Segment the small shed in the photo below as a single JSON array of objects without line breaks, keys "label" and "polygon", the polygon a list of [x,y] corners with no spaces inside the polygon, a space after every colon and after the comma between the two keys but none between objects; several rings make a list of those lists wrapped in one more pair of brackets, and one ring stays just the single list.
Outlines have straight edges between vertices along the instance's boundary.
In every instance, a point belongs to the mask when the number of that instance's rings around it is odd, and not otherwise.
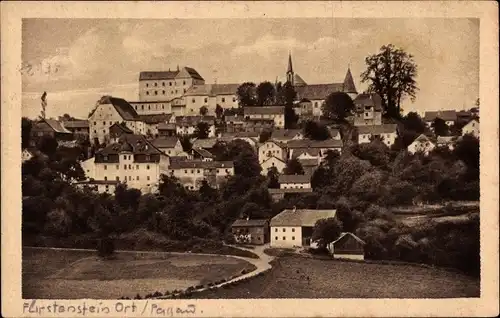
[{"label": "small shed", "polygon": [[338,239],[328,245],[328,249],[334,258],[339,259],[347,259],[364,260],[364,246],[366,243],[361,239],[352,233],[348,232],[343,232]]},{"label": "small shed", "polygon": [[231,229],[236,242],[242,244],[249,244],[260,245],[269,242],[269,224],[268,220],[264,219],[238,219],[232,224]]}]

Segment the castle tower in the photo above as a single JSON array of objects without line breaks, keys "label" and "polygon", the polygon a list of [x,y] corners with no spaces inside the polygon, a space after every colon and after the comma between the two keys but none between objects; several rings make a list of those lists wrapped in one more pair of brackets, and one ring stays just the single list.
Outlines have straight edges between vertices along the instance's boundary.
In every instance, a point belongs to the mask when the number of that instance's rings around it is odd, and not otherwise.
[{"label": "castle tower", "polygon": [[289,53],[288,67],[287,70],[286,74],[287,82],[290,82],[292,85],[293,87],[294,83],[294,75],[292,63],[291,53]]}]

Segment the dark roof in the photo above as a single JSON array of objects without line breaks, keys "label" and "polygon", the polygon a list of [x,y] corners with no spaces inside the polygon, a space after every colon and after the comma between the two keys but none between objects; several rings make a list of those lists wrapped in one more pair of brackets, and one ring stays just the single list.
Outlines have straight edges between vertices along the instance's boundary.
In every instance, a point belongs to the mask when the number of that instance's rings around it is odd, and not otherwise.
[{"label": "dark roof", "polygon": [[280,183],[310,183],[311,176],[309,175],[280,175],[278,181]]},{"label": "dark roof", "polygon": [[208,151],[202,148],[193,147],[192,150],[192,151],[196,152],[201,156],[205,158],[214,158],[214,156]]},{"label": "dark roof", "polygon": [[131,152],[135,154],[162,154],[162,152],[150,142],[142,135],[129,134],[125,134],[120,137],[118,142],[111,144],[99,151],[99,154],[104,155],[117,154],[124,150]]},{"label": "dark roof", "polygon": [[311,85],[299,86],[295,87],[297,94],[297,98],[300,99],[318,100],[322,100],[326,99],[328,95],[334,92],[343,92],[343,83],[332,83],[330,84],[315,84]]},{"label": "dark roof", "polygon": [[282,129],[278,130],[274,130],[272,133],[271,138],[278,139],[291,139],[298,135],[302,133],[302,130],[298,129]]},{"label": "dark roof", "polygon": [[182,169],[197,168],[203,169],[226,168],[233,168],[234,166],[232,161],[211,161],[191,160],[178,160],[180,161],[175,161],[170,163],[170,168],[168,169]]},{"label": "dark roof", "polygon": [[293,158],[295,159],[296,158],[303,154],[307,153],[308,154],[311,156],[319,156],[320,154],[320,148],[293,148],[292,157]]},{"label": "dark roof", "polygon": [[230,95],[235,95],[240,84],[204,84],[202,85],[194,85],[188,89],[184,96],[207,96]]},{"label": "dark roof", "polygon": [[139,115],[140,120],[148,124],[158,124],[162,122],[166,122],[169,121],[172,116],[172,114],[168,114],[162,113],[164,114],[157,114],[143,115]]},{"label": "dark roof", "polygon": [[184,67],[184,69],[188,72],[191,77],[195,79],[204,80],[204,79],[194,68],[188,67]]},{"label": "dark roof", "polygon": [[176,130],[176,124],[160,122],[158,125],[158,130]]},{"label": "dark roof", "polygon": [[88,120],[72,120],[68,121],[64,121],[62,125],[66,128],[89,128],[89,124]]},{"label": "dark roof", "polygon": [[284,114],[285,110],[285,106],[255,106],[251,107],[244,107],[244,114],[245,116],[255,114]]},{"label": "dark roof", "polygon": [[177,126],[178,125],[188,125],[192,126],[196,125],[201,122],[206,122],[210,124],[214,124],[215,120],[215,116],[178,116],[175,118]]},{"label": "dark roof", "polygon": [[322,210],[300,209],[294,210],[290,209],[286,209],[271,219],[270,226],[296,226],[313,227],[317,221],[321,219],[332,218],[336,216],[336,210]]},{"label": "dark roof", "polygon": [[116,127],[121,130],[121,131],[129,134],[133,134],[133,131],[130,129],[125,125],[121,123],[114,123],[111,127],[110,125],[110,129],[114,127]]},{"label": "dark roof", "polygon": [[218,139],[216,138],[207,138],[205,139],[197,139],[193,141],[192,145],[195,147],[207,149],[213,148],[213,146],[217,143]]},{"label": "dark roof", "polygon": [[259,134],[258,132],[254,132],[248,131],[250,132],[226,132],[222,133],[222,138],[259,138]]},{"label": "dark roof", "polygon": [[297,74],[294,74],[293,80],[294,82],[294,86],[303,86],[308,84]]},{"label": "dark roof", "polygon": [[160,80],[164,79],[169,80],[175,79],[176,75],[180,72],[178,71],[143,71],[145,72],[140,72],[139,79],[140,80]]},{"label": "dark roof", "polygon": [[224,120],[226,123],[235,122],[243,123],[245,121],[244,116],[233,115],[229,115],[224,117]]},{"label": "dark roof", "polygon": [[307,139],[304,139],[300,140],[291,140],[287,143],[287,147],[290,148],[341,148],[342,146],[342,142],[341,140],[333,139],[329,139],[322,141],[316,141]]},{"label": "dark roof", "polygon": [[412,143],[416,141],[423,142],[429,141],[432,142],[432,141],[429,137],[424,134],[420,134],[420,135],[416,137]]},{"label": "dark roof", "polygon": [[352,75],[349,67],[348,69],[344,80],[343,87],[343,92],[348,93],[357,93],[357,92]]},{"label": "dark roof", "polygon": [[[111,96],[105,95],[107,96],[102,96],[100,100],[99,99],[99,104],[112,104],[117,111],[124,120],[139,120],[139,116],[135,110],[132,105],[131,105],[125,100],[121,98],[116,98]],[[89,117],[94,113],[97,108],[95,108],[92,112]]]},{"label": "dark roof", "polygon": [[264,226],[268,224],[268,220],[264,219],[248,219],[250,220],[242,219],[237,219],[232,225],[232,227],[257,227]]},{"label": "dark roof", "polygon": [[442,111],[429,111],[425,112],[424,121],[428,122],[431,121],[436,120],[434,119],[439,118],[445,121],[456,121],[457,117],[457,114],[455,110],[446,110]]},{"label": "dark roof", "polygon": [[309,193],[313,192],[313,189],[311,188],[297,188],[279,189],[269,188],[268,190],[270,194],[278,194],[297,193]]},{"label": "dark roof", "polygon": [[314,167],[319,165],[319,163],[317,159],[298,159],[298,160],[304,168],[305,167]]},{"label": "dark roof", "polygon": [[332,244],[334,244],[347,237],[348,236],[350,236],[354,238],[355,240],[364,245],[365,244],[367,244],[364,241],[354,234],[350,232],[342,232],[338,239],[332,242]]},{"label": "dark roof", "polygon": [[153,140],[152,141],[153,145],[158,148],[174,148],[179,140],[178,139],[177,137],[160,137]]},{"label": "dark roof", "polygon": [[66,129],[59,121],[52,119],[45,119],[41,121],[44,121],[54,132],[61,133],[66,133],[70,134],[71,132]]},{"label": "dark roof", "polygon": [[376,111],[382,111],[382,102],[381,98],[378,94],[374,93],[362,93],[357,96],[353,101],[358,111],[362,111],[363,110],[358,108],[368,106],[373,106]]},{"label": "dark roof", "polygon": [[393,133],[397,131],[397,124],[385,124],[381,125],[373,125],[359,126],[357,127],[358,133],[359,134],[371,134],[376,135],[386,133]]}]

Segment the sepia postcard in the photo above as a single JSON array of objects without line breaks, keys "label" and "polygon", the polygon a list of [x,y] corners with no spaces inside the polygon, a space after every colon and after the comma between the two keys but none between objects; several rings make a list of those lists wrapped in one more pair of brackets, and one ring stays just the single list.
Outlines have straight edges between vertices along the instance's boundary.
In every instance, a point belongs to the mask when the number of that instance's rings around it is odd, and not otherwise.
[{"label": "sepia postcard", "polygon": [[498,146],[498,3],[485,1],[436,2],[398,1],[322,1],[54,2],[5,2],[1,4],[2,198],[2,317],[310,317],[495,316],[499,315]]}]

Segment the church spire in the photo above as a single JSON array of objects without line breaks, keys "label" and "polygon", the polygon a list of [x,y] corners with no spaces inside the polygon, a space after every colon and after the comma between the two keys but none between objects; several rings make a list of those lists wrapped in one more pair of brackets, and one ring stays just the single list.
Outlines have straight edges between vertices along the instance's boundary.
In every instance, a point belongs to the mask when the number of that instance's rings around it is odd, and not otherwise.
[{"label": "church spire", "polygon": [[351,72],[350,68],[350,64],[349,64],[345,78],[343,84],[343,91],[346,93],[357,93],[353,78]]},{"label": "church spire", "polygon": [[289,52],[288,66],[286,75],[287,81],[288,82],[290,82],[293,86],[294,82],[294,75],[292,63],[291,52]]}]

